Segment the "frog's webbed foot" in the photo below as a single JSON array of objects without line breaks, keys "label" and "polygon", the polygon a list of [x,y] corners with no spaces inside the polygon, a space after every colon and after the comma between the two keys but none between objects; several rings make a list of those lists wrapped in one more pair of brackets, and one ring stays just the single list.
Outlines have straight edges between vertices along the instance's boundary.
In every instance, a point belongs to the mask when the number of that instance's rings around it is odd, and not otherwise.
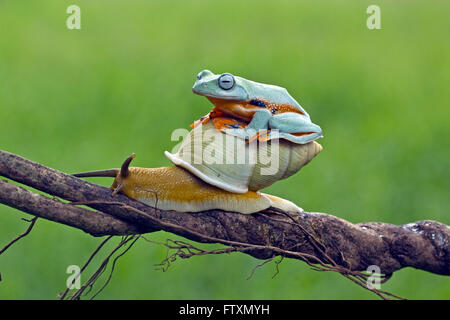
[{"label": "frog's webbed foot", "polygon": [[252,130],[253,129],[241,128],[229,128],[231,129],[227,129],[223,130],[225,133],[230,135],[235,136],[247,141],[249,143],[250,143],[256,140],[261,141],[261,142],[270,140],[270,130],[268,129],[262,129],[258,131]]},{"label": "frog's webbed foot", "polygon": [[269,126],[271,130],[269,135],[269,139],[285,139],[298,144],[305,144],[322,137],[322,131],[320,127],[310,121],[309,117],[297,113],[288,112],[275,115],[269,120]]},{"label": "frog's webbed foot", "polygon": [[210,119],[210,115],[208,114],[204,116],[203,116],[199,119],[194,122],[189,126],[192,128],[194,128],[201,124],[203,125],[207,123]]},{"label": "frog's webbed foot", "polygon": [[270,136],[270,131],[269,129],[266,129],[258,131],[255,135],[254,135],[248,139],[249,144],[255,140],[257,140],[261,142],[264,142],[272,139]]},{"label": "frog's webbed foot", "polygon": [[269,121],[272,116],[271,112],[266,109],[262,109],[255,112],[255,113],[251,121],[247,126],[243,127],[238,127],[226,130],[225,132],[228,134],[239,137],[246,140],[252,141],[256,139],[260,140],[260,137],[267,136],[268,131]]},{"label": "frog's webbed foot", "polygon": [[258,136],[259,141],[264,141],[276,139],[283,139],[298,144],[306,144],[322,137],[321,133],[308,132],[302,133],[291,133],[281,132],[278,130],[270,130],[267,135],[262,139]]}]

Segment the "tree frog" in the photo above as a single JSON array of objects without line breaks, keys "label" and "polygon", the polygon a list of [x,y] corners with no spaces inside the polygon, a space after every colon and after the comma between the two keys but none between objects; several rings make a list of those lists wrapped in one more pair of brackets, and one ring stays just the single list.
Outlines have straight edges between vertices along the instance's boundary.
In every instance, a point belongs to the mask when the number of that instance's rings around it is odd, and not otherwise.
[{"label": "tree frog", "polygon": [[319,126],[311,122],[310,116],[288,92],[285,88],[256,82],[227,73],[215,74],[208,70],[204,70],[199,73],[192,89],[194,93],[204,96],[210,100],[214,106],[213,110],[207,115],[196,121],[192,126],[212,120],[216,128],[226,133],[251,141],[255,139],[262,141],[274,139],[285,139],[298,144],[305,144],[322,137],[322,131]]}]

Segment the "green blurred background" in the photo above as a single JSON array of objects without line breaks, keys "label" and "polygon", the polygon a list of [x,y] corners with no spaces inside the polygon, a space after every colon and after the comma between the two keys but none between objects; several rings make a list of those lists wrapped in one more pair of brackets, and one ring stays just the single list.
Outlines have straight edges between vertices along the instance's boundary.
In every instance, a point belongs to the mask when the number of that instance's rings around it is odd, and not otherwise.
[{"label": "green blurred background", "polygon": [[[137,153],[134,166],[153,167],[170,165],[162,151],[172,149],[171,132],[177,128],[187,128],[191,122],[209,111],[210,105],[206,99],[192,94],[191,89],[198,71],[207,68],[216,73],[229,72],[257,81],[286,87],[324,130],[323,152],[297,175],[275,184],[265,191],[294,201],[306,210],[330,213],[353,222],[379,221],[402,224],[424,219],[433,219],[449,224],[450,184],[449,164],[450,74],[450,1],[322,1],[261,1],[19,1],[0,1],[0,148],[69,173],[116,167],[132,152]],[[165,257],[165,248],[141,240],[117,263],[110,285],[99,295],[100,299],[374,299],[378,298],[337,274],[312,271],[305,263],[286,259],[280,266],[280,273],[272,280],[276,268],[273,262],[259,269],[249,281],[245,279],[259,261],[243,254],[195,257],[175,262],[167,272],[155,271],[155,265]],[[0,256],[0,299],[53,299],[65,289],[68,265],[82,265],[101,240],[75,229],[40,219],[32,233]],[[450,299],[450,278],[408,268],[398,272],[382,289],[413,299]],[[28,227],[20,218],[29,216],[0,204],[0,248]],[[81,30],[68,30],[66,9],[72,3],[81,7]],[[381,30],[368,30],[366,9],[372,3],[381,7]],[[161,241],[174,235],[158,232],[147,237]],[[96,259],[83,280],[102,262]],[[111,179],[90,180],[108,186]],[[107,277],[103,277],[97,284],[97,290]]]}]

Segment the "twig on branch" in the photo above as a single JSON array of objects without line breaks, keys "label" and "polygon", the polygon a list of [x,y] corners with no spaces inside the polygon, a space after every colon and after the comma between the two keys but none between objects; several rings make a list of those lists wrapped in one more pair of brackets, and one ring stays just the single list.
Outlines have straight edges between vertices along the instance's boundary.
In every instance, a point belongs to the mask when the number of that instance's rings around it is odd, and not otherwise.
[{"label": "twig on branch", "polygon": [[[168,211],[153,208],[120,194],[113,196],[110,189],[90,183],[7,152],[0,151],[0,175],[77,204],[86,205],[97,210],[95,212],[42,196],[37,196],[32,192],[8,183],[0,181],[0,202],[37,216],[78,228],[94,235],[114,234],[119,235],[141,234],[161,230],[173,233],[198,242],[209,243],[220,243],[229,247],[230,252],[243,252],[259,259],[271,259],[276,256],[298,259],[304,261],[317,270],[330,270],[338,272],[367,289],[366,281],[369,276],[363,272],[371,265],[377,265],[383,274],[388,277],[394,272],[405,267],[411,267],[439,274],[450,275],[449,252],[450,227],[439,222],[426,220],[399,226],[386,223],[376,222],[353,224],[337,217],[322,213],[304,212],[296,214],[282,212],[270,213],[265,212],[249,215],[213,210],[196,213]],[[40,210],[41,204],[50,213],[45,214]],[[381,291],[375,293],[385,297]],[[196,251],[188,246],[191,253]],[[60,209],[55,203],[60,204]]]},{"label": "twig on branch", "polygon": [[274,260],[276,258],[274,257],[267,259],[253,267],[248,277],[247,276],[247,280],[248,280],[252,278],[254,274],[257,269]]},{"label": "twig on branch", "polygon": [[132,235],[127,237],[129,238],[125,240],[121,246],[122,246],[129,242],[130,241],[132,241],[128,247],[122,252],[114,258],[109,275],[106,281],[100,289],[90,298],[91,300],[95,298],[99,293],[103,291],[103,289],[107,286],[111,279],[117,260],[130,250],[132,246],[136,243],[140,236],[138,235]]},{"label": "twig on branch", "polygon": [[26,231],[18,236],[8,243],[5,247],[0,250],[0,255],[4,253],[8,248],[16,242],[30,233],[36,222],[38,218],[39,217],[33,217],[30,221],[26,220],[26,221],[30,222],[30,223]]},{"label": "twig on branch", "polygon": [[100,250],[113,236],[109,236],[104,240],[103,240],[90,256],[86,262],[80,270],[79,274],[78,274],[73,278],[72,282],[68,285],[66,289],[59,297],[60,300],[64,300],[66,296],[70,289],[73,285],[81,276],[81,275],[95,256]]},{"label": "twig on branch", "polygon": [[[92,299],[96,297],[106,286],[109,282],[111,278],[117,259],[127,252],[135,242],[139,239],[139,235],[130,235],[128,236],[124,236],[119,243],[107,256],[103,261],[99,267],[85,283],[74,293],[68,298],[71,300],[78,300],[84,295],[88,293],[92,288],[95,283],[106,269],[109,262],[113,255],[122,247],[129,242],[133,240],[129,247],[127,248],[114,259],[111,271],[105,283],[91,298]],[[60,296],[60,300],[63,300],[66,296],[68,289]],[[100,248],[109,238],[107,238],[96,250],[97,252]],[[92,256],[91,256],[85,265],[84,268],[88,265],[91,260]],[[84,291],[88,288],[88,292]]]},{"label": "twig on branch", "polygon": [[[178,258],[186,259],[194,256],[207,255],[212,255],[228,253],[239,251],[239,249],[234,247],[228,247],[209,250],[204,250],[186,242],[185,241],[168,239],[164,242],[160,242],[149,239],[141,235],[141,237],[148,242],[159,245],[164,245],[167,249],[166,256],[162,262],[156,265],[158,270],[167,271],[171,264],[173,262]],[[170,253],[171,250],[177,250],[173,253]]]}]

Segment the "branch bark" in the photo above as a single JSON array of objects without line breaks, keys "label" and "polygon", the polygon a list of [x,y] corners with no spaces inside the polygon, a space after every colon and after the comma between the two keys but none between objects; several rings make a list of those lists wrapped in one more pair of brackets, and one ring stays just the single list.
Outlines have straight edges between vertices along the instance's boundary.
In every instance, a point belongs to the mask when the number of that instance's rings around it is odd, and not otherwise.
[{"label": "branch bark", "polygon": [[166,211],[151,207],[120,194],[112,196],[112,190],[88,182],[4,151],[0,151],[0,175],[26,185],[77,204],[84,204],[96,210],[92,211],[40,195],[7,182],[0,180],[0,202],[31,214],[80,229],[94,236],[109,235],[139,234],[162,230],[173,233],[198,242],[209,243],[219,243],[234,247],[259,259],[267,259],[278,255],[303,260],[310,264],[324,264],[350,271],[363,271],[372,265],[377,265],[383,274],[389,275],[403,267],[411,267],[442,275],[450,275],[449,243],[450,235],[450,228],[442,223],[429,220],[420,221],[399,226],[380,222],[371,222],[354,224],[329,214],[309,212],[294,215],[282,212],[274,213],[263,212],[250,215],[214,210],[197,213]]}]

